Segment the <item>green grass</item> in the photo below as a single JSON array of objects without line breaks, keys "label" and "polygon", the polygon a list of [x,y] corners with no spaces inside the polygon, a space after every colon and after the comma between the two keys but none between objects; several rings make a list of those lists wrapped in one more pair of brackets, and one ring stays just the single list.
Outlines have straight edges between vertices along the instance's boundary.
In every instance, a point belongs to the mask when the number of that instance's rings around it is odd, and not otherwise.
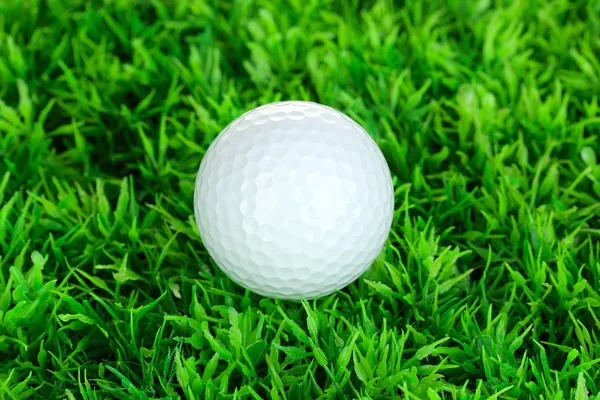
[{"label": "green grass", "polygon": [[[475,399],[600,399],[600,5],[599,1],[531,0],[426,1],[242,0],[222,2],[215,0],[0,0],[0,399],[55,398],[80,399]],[[358,282],[324,299],[299,303],[262,298],[237,287],[214,266],[203,247],[193,218],[194,177],[206,148],[225,125],[251,107],[281,99],[307,99],[329,105],[351,115],[371,133],[385,153],[394,176],[396,199],[395,221],[384,254]]]}]

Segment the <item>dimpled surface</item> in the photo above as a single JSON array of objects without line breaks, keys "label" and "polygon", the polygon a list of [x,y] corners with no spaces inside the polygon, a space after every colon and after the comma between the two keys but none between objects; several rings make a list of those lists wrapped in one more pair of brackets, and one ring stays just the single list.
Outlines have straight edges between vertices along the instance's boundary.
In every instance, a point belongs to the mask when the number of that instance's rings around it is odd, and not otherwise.
[{"label": "dimpled surface", "polygon": [[356,279],[370,266],[381,250],[389,233],[394,207],[393,188],[389,168],[379,148],[362,127],[345,115],[329,107],[310,102],[290,101],[268,104],[249,111],[231,123],[213,142],[202,160],[196,180],[194,204],[196,221],[204,244],[215,263],[233,280],[242,286],[264,296],[289,299],[308,299],[326,295],[344,287]]}]

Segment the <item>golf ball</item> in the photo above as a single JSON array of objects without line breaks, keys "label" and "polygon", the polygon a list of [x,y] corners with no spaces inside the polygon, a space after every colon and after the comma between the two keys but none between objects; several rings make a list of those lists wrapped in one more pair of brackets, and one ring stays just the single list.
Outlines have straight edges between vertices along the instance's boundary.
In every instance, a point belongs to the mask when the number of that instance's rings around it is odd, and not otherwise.
[{"label": "golf ball", "polygon": [[195,217],[203,243],[212,259],[228,277],[243,287],[266,297],[289,299],[309,299],[327,295],[346,286],[358,278],[373,262],[383,248],[391,227],[394,205],[393,185],[389,168],[378,146],[361,126],[346,115],[327,106],[305,101],[287,101],[264,105],[247,112],[229,124],[211,144],[201,162],[196,180],[194,198]]}]

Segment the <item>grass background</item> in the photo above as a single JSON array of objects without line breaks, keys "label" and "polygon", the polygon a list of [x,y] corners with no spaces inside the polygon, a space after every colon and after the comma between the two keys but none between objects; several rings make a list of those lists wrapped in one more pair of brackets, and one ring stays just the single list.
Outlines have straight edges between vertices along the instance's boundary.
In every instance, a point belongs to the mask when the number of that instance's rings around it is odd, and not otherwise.
[{"label": "grass background", "polygon": [[[600,5],[599,1],[531,0],[422,1],[294,0],[169,0],[3,0],[0,5],[0,398],[139,399],[161,398],[204,399],[600,399],[600,168],[598,164],[600,115]],[[384,254],[358,282],[327,298],[301,303],[274,301],[242,291],[211,264],[194,225],[192,197],[195,174],[207,146],[226,124],[245,111],[263,103],[286,99],[308,99],[335,107],[359,121],[381,145],[393,172],[396,190],[395,222]]]}]

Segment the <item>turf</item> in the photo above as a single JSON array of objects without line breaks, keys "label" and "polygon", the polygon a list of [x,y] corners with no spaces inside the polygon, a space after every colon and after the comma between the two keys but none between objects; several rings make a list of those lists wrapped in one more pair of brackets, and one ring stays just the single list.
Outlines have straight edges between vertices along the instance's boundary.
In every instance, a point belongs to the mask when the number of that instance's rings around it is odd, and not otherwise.
[{"label": "turf", "polygon": [[[600,399],[600,104],[600,2],[554,0],[476,1],[192,0],[6,0],[0,6],[0,399],[401,399]],[[382,147],[394,176],[396,212],[392,231],[382,255],[359,281],[328,297],[308,302],[275,301],[246,292],[226,278],[208,257],[194,223],[192,198],[195,174],[208,144],[231,120],[259,104],[286,99],[313,100],[342,110],[363,125]]]}]

